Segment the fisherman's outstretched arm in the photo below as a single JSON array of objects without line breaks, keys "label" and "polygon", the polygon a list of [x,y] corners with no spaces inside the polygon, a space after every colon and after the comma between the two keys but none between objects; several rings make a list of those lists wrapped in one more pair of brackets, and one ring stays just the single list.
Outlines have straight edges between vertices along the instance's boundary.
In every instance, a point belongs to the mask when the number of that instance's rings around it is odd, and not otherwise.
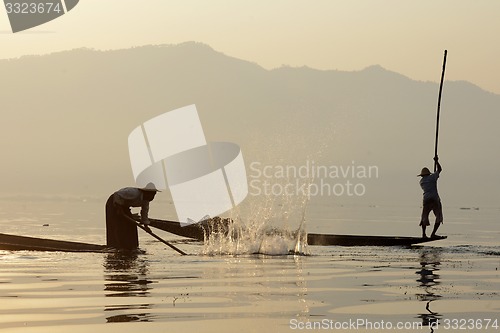
[{"label": "fisherman's outstretched arm", "polygon": [[436,163],[437,168],[437,172],[440,173],[442,170],[442,168],[439,162],[439,159],[437,155],[436,157],[435,155],[434,160]]}]

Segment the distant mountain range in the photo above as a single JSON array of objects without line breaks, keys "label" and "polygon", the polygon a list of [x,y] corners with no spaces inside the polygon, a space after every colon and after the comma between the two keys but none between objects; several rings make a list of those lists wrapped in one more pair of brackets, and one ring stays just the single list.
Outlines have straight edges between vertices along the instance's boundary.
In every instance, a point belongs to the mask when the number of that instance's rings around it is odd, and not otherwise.
[{"label": "distant mountain range", "polygon": [[[196,103],[208,141],[231,141],[241,145],[247,166],[255,161],[261,165],[302,165],[309,161],[322,165],[351,165],[378,166],[378,179],[365,179],[366,193],[362,198],[343,197],[338,200],[361,200],[365,202],[413,202],[421,197],[416,176],[424,165],[432,166],[438,83],[413,80],[377,66],[354,72],[285,67],[267,70],[253,63],[224,55],[203,44],[191,42],[178,45],[147,46],[115,51],[80,49],[40,56],[28,56],[10,60],[0,60],[0,95],[2,115],[0,149],[2,157],[0,193],[86,193],[104,196],[120,187],[133,184],[126,140],[132,129],[152,117],[185,105]],[[440,184],[441,195],[453,204],[477,206],[498,204],[500,197],[498,193],[500,162],[498,154],[500,139],[497,128],[500,123],[500,97],[465,81],[445,81],[443,93],[439,151],[444,170]]]}]

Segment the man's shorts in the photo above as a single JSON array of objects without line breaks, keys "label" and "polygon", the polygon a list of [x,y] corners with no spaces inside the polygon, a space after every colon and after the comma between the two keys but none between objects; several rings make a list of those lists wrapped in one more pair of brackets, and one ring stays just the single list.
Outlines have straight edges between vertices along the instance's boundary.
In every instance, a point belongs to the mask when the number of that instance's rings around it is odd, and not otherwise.
[{"label": "man's shorts", "polygon": [[441,224],[439,223],[443,223],[443,217],[441,201],[440,200],[430,199],[432,200],[427,200],[423,202],[422,215],[421,219],[420,226],[429,226],[430,224],[429,219],[429,215],[432,210],[436,218],[436,223]]}]

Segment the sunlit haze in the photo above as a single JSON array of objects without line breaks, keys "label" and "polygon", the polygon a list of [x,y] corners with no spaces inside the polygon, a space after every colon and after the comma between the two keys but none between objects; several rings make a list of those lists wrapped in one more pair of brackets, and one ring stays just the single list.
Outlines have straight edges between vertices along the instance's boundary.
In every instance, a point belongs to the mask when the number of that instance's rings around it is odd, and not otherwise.
[{"label": "sunlit haze", "polygon": [[187,41],[202,42],[225,54],[257,63],[268,69],[283,66],[306,66],[320,69],[359,70],[376,64],[416,80],[439,82],[439,72],[443,50],[450,51],[448,79],[469,81],[488,91],[500,93],[500,62],[500,45],[496,42],[500,24],[498,17],[500,2],[492,0],[480,1],[408,1],[386,0],[377,1],[297,0],[250,1],[218,0],[209,1],[191,0],[162,1],[83,0],[68,14],[56,20],[24,32],[12,34],[5,11],[0,13],[0,58],[10,58],[30,54],[44,54],[56,51],[85,47],[107,50],[153,44],[175,44]]}]

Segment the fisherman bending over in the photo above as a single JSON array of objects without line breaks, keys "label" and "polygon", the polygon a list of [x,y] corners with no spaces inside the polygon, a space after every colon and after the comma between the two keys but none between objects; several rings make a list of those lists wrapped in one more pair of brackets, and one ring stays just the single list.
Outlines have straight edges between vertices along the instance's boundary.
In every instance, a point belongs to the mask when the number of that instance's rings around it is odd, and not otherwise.
[{"label": "fisherman bending over", "polygon": [[426,232],[426,227],[430,225],[429,218],[430,213],[432,210],[436,218],[434,228],[431,235],[431,238],[439,237],[436,233],[440,225],[443,221],[442,207],[437,188],[437,182],[442,168],[438,160],[437,155],[434,159],[438,170],[432,174],[427,167],[424,167],[418,176],[422,177],[420,180],[420,185],[423,191],[423,205],[420,225],[422,228],[422,237],[427,239]]},{"label": "fisherman bending over", "polygon": [[149,225],[148,215],[149,209],[149,204],[154,198],[158,191],[153,183],[148,183],[145,187],[141,188],[130,187],[122,188],[111,195],[107,201],[105,209],[106,213],[106,234],[107,246],[112,248],[129,250],[136,249],[139,244],[138,238],[137,225],[125,217],[133,218],[130,207],[141,207],[141,221],[145,226]]}]

